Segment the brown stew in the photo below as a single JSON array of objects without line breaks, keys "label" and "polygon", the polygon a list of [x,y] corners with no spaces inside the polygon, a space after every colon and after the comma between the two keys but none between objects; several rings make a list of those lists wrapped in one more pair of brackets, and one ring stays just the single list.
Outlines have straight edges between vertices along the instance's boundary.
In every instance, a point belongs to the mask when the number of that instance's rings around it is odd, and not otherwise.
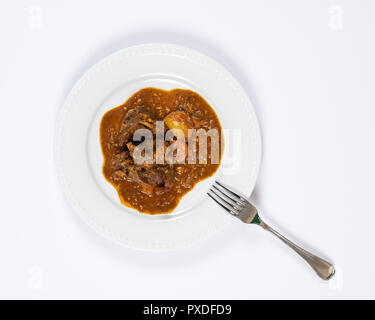
[{"label": "brown stew", "polygon": [[[178,204],[182,197],[193,188],[196,183],[213,175],[219,167],[221,159],[221,139],[222,129],[218,118],[215,112],[207,102],[198,94],[190,90],[176,89],[169,91],[153,88],[144,88],[134,94],[123,104],[105,113],[100,123],[100,141],[104,159],[103,172],[105,177],[116,189],[122,203],[143,213],[158,214],[171,212]],[[197,156],[195,164],[181,163],[187,155],[187,148],[176,156],[177,150],[174,156],[180,163],[156,163],[155,142],[153,148],[153,163],[137,164],[134,158],[134,150],[140,141],[133,141],[133,134],[138,129],[149,129],[155,137],[156,133],[156,121],[163,121],[164,127],[164,133],[175,128],[180,129],[187,137],[187,129],[216,129],[219,134],[219,159],[216,163],[212,162],[211,138],[207,138],[207,162],[203,163],[199,161],[199,138],[196,139]],[[171,141],[164,141],[165,148],[178,142],[176,138]]]}]

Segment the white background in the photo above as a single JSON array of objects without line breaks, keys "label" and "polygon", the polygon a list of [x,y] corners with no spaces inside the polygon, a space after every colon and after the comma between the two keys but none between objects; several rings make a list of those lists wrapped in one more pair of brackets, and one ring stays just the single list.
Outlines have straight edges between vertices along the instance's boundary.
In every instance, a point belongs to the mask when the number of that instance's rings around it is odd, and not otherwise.
[{"label": "white background", "polygon": [[[375,1],[234,1],[163,1],[3,1],[0,5],[0,131],[1,146],[0,259],[0,298],[89,298],[186,299],[319,298],[375,298],[374,213],[375,161],[374,143],[375,27]],[[56,177],[53,155],[53,136],[56,119],[65,97],[78,78],[97,60],[123,47],[144,42],[170,42],[194,48],[216,59],[230,70],[242,84],[252,100],[260,122],[263,139],[263,161],[257,185],[252,197],[267,222],[314,251],[334,261],[338,267],[337,276],[330,282],[321,281],[298,256],[272,236],[256,226],[249,226],[233,220],[226,230],[200,245],[179,252],[161,253],[136,252],[107,242],[82,223],[64,199]]]}]

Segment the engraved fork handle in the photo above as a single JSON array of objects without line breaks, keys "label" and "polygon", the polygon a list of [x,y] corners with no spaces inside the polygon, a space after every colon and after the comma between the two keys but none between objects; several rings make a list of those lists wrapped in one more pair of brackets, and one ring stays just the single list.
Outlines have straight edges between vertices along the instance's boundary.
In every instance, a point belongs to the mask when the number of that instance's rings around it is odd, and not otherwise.
[{"label": "engraved fork handle", "polygon": [[313,269],[318,275],[320,277],[325,280],[329,280],[334,274],[335,270],[334,266],[330,263],[303,249],[292,242],[262,221],[260,221],[259,225],[266,230],[270,232],[277,237],[291,248],[305,260]]}]

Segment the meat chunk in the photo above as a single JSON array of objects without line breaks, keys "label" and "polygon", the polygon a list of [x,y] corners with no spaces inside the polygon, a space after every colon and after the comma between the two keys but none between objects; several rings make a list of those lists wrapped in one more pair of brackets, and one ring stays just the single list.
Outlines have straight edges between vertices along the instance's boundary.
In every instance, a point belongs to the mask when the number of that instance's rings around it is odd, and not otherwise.
[{"label": "meat chunk", "polygon": [[117,170],[122,169],[133,161],[130,159],[130,155],[129,151],[124,151],[114,155],[111,160],[110,165],[114,170]]},{"label": "meat chunk", "polygon": [[169,189],[173,187],[175,183],[175,180],[173,176],[172,175],[168,175],[170,176],[167,176],[164,183],[164,187],[167,189]]},{"label": "meat chunk", "polygon": [[122,170],[118,170],[114,172],[112,176],[114,181],[118,182],[119,181],[125,178],[126,176],[126,175]]},{"label": "meat chunk", "polygon": [[149,196],[152,196],[153,195],[155,186],[148,184],[144,183],[140,183],[141,187],[141,191]]},{"label": "meat chunk", "polygon": [[193,124],[194,122],[195,127],[207,127],[209,126],[209,122],[207,120],[203,120],[195,116],[192,117]]},{"label": "meat chunk", "polygon": [[153,121],[147,114],[139,112],[139,109],[130,109],[126,114],[123,119],[120,127],[119,136],[119,146],[123,146],[127,143],[132,140],[134,133],[137,129],[144,129],[145,127],[150,128],[154,128]]},{"label": "meat chunk", "polygon": [[138,175],[141,180],[148,184],[156,186],[162,186],[164,185],[165,175],[163,171],[155,169],[146,168],[142,168],[142,169],[138,171]]},{"label": "meat chunk", "polygon": [[[125,179],[130,182],[134,182],[139,184],[142,192],[150,196],[157,190],[157,194],[161,194],[165,191],[171,188],[174,184],[174,180],[167,169],[161,167],[155,166],[137,166],[133,164],[130,164],[118,170],[113,173],[113,178],[116,182]],[[166,172],[169,174],[167,176]],[[165,189],[164,191],[161,189]]]},{"label": "meat chunk", "polygon": [[126,146],[128,149],[131,157],[134,159],[134,158],[133,154],[136,147],[132,142],[128,142],[126,145]]},{"label": "meat chunk", "polygon": [[137,114],[135,110],[131,110],[129,111],[128,111],[123,120],[121,124],[119,135],[119,142],[120,146],[122,146],[126,144],[132,137],[136,129],[137,129],[139,120]]}]

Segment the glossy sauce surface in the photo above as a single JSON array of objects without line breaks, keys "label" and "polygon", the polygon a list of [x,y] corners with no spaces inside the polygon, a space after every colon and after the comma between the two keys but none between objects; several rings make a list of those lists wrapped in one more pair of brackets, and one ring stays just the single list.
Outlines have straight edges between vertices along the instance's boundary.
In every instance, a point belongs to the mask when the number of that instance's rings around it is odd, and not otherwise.
[{"label": "glossy sauce surface", "polygon": [[[134,94],[123,104],[105,113],[100,123],[100,141],[104,159],[103,168],[104,177],[115,187],[122,203],[143,213],[154,214],[168,213],[174,210],[183,196],[188,192],[200,181],[213,175],[219,167],[221,159],[221,125],[215,112],[209,104],[198,94],[190,90],[176,89],[170,91],[154,88],[144,88]],[[156,136],[156,121],[164,121],[165,133],[169,130],[180,129],[185,133],[187,129],[203,129],[207,131],[215,128],[219,134],[219,159],[218,163],[212,163],[211,144],[211,139],[207,138],[207,163],[198,163],[199,145],[197,139],[197,164],[181,163],[170,164],[166,163],[160,164],[154,163],[136,164],[134,160],[134,149],[139,142],[133,141],[133,134],[138,129],[148,129]],[[169,141],[164,143],[166,148],[177,141]],[[187,154],[180,154],[174,157],[185,158]],[[154,144],[154,159],[156,157]]]}]

